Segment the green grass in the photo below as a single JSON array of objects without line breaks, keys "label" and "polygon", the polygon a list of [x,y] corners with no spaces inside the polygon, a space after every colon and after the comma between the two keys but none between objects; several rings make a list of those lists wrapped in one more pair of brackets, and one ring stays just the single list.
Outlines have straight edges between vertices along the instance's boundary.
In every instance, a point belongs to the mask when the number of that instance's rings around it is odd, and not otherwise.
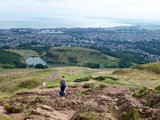
[{"label": "green grass", "polygon": [[19,90],[27,89],[31,89],[36,87],[40,85],[41,85],[42,81],[43,81],[49,77],[47,76],[54,72],[54,70],[43,70],[27,69],[16,69],[14,70],[5,70],[5,72],[0,73],[0,75],[3,75],[0,78],[0,92],[4,92],[11,93],[15,92]]},{"label": "green grass", "polygon": [[104,76],[99,76],[93,79],[95,79],[95,80],[99,81],[103,81],[108,77]]},{"label": "green grass", "polygon": [[8,51],[0,50],[0,68],[13,68],[21,66],[20,65],[20,55],[19,55],[15,53],[13,53]]},{"label": "green grass", "polygon": [[85,82],[90,80],[90,77],[86,77],[84,78],[78,78],[73,81],[74,82]]},{"label": "green grass", "polygon": [[[47,88],[50,88],[59,86],[59,81],[62,76],[65,76],[68,86],[69,84],[73,84],[73,80],[78,79],[76,78],[84,77],[88,76],[96,70],[88,69],[90,68],[76,67],[61,67],[59,68],[54,68],[42,70],[30,69],[22,69],[4,70],[0,70],[0,92],[3,93],[8,93],[8,94],[17,92],[18,91],[20,92],[32,89],[41,85],[43,81],[46,81],[47,83]],[[56,80],[47,78],[52,75],[54,74],[58,77]]]},{"label": "green grass", "polygon": [[155,63],[151,63],[143,65],[138,65],[134,67],[133,68],[141,70],[143,70],[157,74],[160,74],[160,62],[153,62]]},{"label": "green grass", "polygon": [[147,86],[145,87],[153,88],[159,85],[160,85],[160,76],[152,72],[149,72],[145,70],[132,69],[128,68],[130,69],[122,69],[112,72],[114,73],[110,76],[117,78],[119,78],[121,80],[126,81],[126,82],[131,84],[136,87],[142,87]]},{"label": "green grass", "polygon": [[45,60],[51,63],[56,64],[71,65],[82,66],[86,66],[95,68],[100,67],[114,67],[118,65],[118,59],[114,58],[115,57],[108,56],[104,54],[97,50],[87,49],[88,48],[74,47],[55,47],[48,51],[47,53],[44,57]]},{"label": "green grass", "polygon": [[139,114],[138,110],[134,109],[129,109],[129,111],[123,113],[122,119],[125,120],[142,120],[140,113]]},{"label": "green grass", "polygon": [[[155,88],[156,86],[160,85],[160,76],[151,72],[143,71],[135,69],[121,69],[120,73],[114,70],[110,69],[93,69],[81,67],[59,67],[55,68],[51,68],[43,70],[29,69],[11,69],[13,70],[7,69],[0,69],[0,92],[1,98],[6,98],[12,94],[15,93],[30,90],[37,87],[41,85],[44,80],[47,84],[47,88],[59,87],[59,81],[63,75],[64,75],[68,86],[77,84],[73,81],[78,79],[81,81],[88,81],[88,77],[89,77],[91,81],[89,82],[93,82],[103,84],[117,85],[133,87],[141,87],[146,86],[151,88]],[[54,74],[58,78],[54,79],[51,79],[48,77]],[[100,81],[101,77],[104,79]],[[93,79],[95,78],[99,79],[95,80]],[[87,80],[83,79],[87,78]]]},{"label": "green grass", "polygon": [[59,86],[60,82],[60,80],[56,79],[58,80],[53,80],[48,82],[46,87],[49,88],[54,88]]},{"label": "green grass", "polygon": [[10,117],[6,117],[6,116],[0,114],[0,120],[12,120]]},{"label": "green grass", "polygon": [[6,113],[19,113],[23,111],[23,110],[22,106],[15,106],[7,104],[4,106],[4,110],[8,112]]},{"label": "green grass", "polygon": [[13,94],[9,93],[11,94],[7,93],[7,94],[3,92],[0,92],[0,99],[7,99]]},{"label": "green grass", "polygon": [[[89,68],[79,67],[59,67],[55,69],[57,71],[57,75],[60,77],[65,76],[65,78],[68,86],[69,85],[74,85],[74,83],[75,85],[74,80],[81,78],[85,78],[89,76],[90,76],[90,74],[95,72],[97,71]],[[60,83],[59,79],[55,79],[57,80],[52,80],[47,83],[47,88],[53,88],[59,86],[59,81]]]},{"label": "green grass", "polygon": [[79,113],[81,114],[77,115],[76,119],[81,120],[98,120],[99,119],[96,115],[87,113]]},{"label": "green grass", "polygon": [[32,50],[28,50],[20,49],[8,49],[10,50],[5,50],[8,51],[13,52],[18,54],[24,57],[27,56],[39,56],[39,55],[36,51]]},{"label": "green grass", "polygon": [[136,87],[134,85],[128,82],[122,80],[118,81],[112,80],[108,78],[107,79],[103,81],[103,83],[113,85],[118,85],[127,86],[131,86]]},{"label": "green grass", "polygon": [[140,89],[133,94],[133,97],[140,98],[141,98],[147,95],[152,92],[154,92],[152,90],[147,88],[148,87],[144,87]]},{"label": "green grass", "polygon": [[17,86],[21,88],[31,89],[32,88],[38,87],[40,83],[38,82],[40,81],[32,80],[27,80],[25,81],[21,81]]}]

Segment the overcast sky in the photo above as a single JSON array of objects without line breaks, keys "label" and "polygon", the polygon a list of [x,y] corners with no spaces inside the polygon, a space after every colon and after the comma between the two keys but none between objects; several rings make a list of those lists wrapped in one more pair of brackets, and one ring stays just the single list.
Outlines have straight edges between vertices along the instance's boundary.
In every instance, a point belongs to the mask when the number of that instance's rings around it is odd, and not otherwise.
[{"label": "overcast sky", "polygon": [[[53,20],[55,24],[58,23],[65,26],[66,24],[70,24],[70,22],[74,23],[82,21],[81,24],[88,24],[88,23],[84,21],[91,21],[92,24],[96,24],[100,26],[103,24],[104,20],[117,19],[133,20],[156,21],[160,20],[160,0],[0,0],[0,21],[10,21],[14,22],[15,21],[26,22],[31,21],[35,22],[38,21],[49,22]],[[98,20],[102,20],[101,24],[96,21]]]}]

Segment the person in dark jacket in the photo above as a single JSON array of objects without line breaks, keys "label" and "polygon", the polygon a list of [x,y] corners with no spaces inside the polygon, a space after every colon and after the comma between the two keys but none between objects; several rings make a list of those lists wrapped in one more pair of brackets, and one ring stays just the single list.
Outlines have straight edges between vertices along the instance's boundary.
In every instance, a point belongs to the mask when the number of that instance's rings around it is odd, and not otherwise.
[{"label": "person in dark jacket", "polygon": [[63,76],[60,82],[60,89],[61,89],[59,93],[59,95],[63,97],[64,95],[65,97],[65,93],[66,83],[65,76]]}]

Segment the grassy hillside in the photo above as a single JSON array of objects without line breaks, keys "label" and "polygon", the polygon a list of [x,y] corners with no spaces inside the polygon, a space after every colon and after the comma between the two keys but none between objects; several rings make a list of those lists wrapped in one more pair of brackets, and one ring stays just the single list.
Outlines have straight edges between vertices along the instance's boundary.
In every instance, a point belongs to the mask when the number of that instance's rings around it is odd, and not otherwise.
[{"label": "grassy hillside", "polygon": [[38,56],[38,53],[37,52],[33,50],[29,50],[17,49],[8,49],[10,50],[6,50],[8,51],[19,54],[19,55],[24,57],[27,56]]},{"label": "grassy hillside", "polygon": [[[52,68],[43,70],[29,69],[22,69],[4,70],[0,70],[0,93],[1,97],[5,96],[7,92],[7,94],[12,94],[15,92],[17,92],[29,90],[37,87],[41,85],[43,81],[47,81],[47,88],[51,88],[59,86],[59,80],[63,74],[66,78],[68,85],[69,86],[73,86],[76,84],[80,84],[85,81],[86,82],[100,83],[107,84],[125,86],[136,87],[140,87],[147,86],[153,88],[159,85],[160,85],[160,79],[159,75],[150,72],[138,70],[136,69],[119,69],[121,70],[113,69],[93,69],[82,67],[59,67],[57,68]],[[51,77],[54,75],[54,78]]]},{"label": "grassy hillside", "polygon": [[87,49],[88,48],[74,47],[56,47],[54,48],[53,48],[49,51],[47,53],[44,57],[44,59],[48,62],[55,64],[59,64],[72,65],[84,66],[93,68],[106,67],[117,67],[118,65],[118,59],[106,55],[97,50]]},{"label": "grassy hillside", "polygon": [[[160,84],[160,80],[158,75],[151,72],[144,71],[136,69],[94,69],[82,67],[57,67],[43,70],[29,69],[11,69],[13,70],[6,69],[0,70],[0,119],[12,120],[29,119],[33,120],[42,119],[46,119],[53,120],[56,116],[56,119],[68,120],[67,118],[72,118],[71,120],[83,119],[86,120],[103,120],[107,117],[108,119],[115,120],[115,119],[122,120],[138,120],[142,118],[142,120],[146,120],[146,118],[153,117],[154,113],[158,113],[156,108],[154,112],[152,105],[159,105],[159,100],[160,98],[157,93],[154,97],[152,93],[153,89],[147,89],[147,87],[154,88]],[[67,94],[63,99],[58,95],[59,89],[59,80],[63,74],[66,78],[67,83],[66,94]],[[41,89],[40,90],[40,86],[44,80],[47,84],[47,88]],[[135,91],[137,87],[142,87],[144,86],[148,86],[143,88],[136,92]],[[145,98],[141,99],[133,98],[140,96]],[[152,96],[147,97],[145,96],[151,92]],[[145,101],[142,104],[142,100]],[[159,119],[159,113],[157,116]]]},{"label": "grassy hillside", "polygon": [[20,57],[21,56],[15,53],[10,52],[8,51],[0,50],[0,68],[13,68],[17,67],[17,68],[21,66]]},{"label": "grassy hillside", "polygon": [[118,77],[125,81],[129,82],[130,83],[134,86],[140,87],[144,87],[145,86],[153,88],[159,85],[160,85],[160,79],[159,75],[146,71],[142,71],[137,69],[122,69],[118,70],[114,72],[113,71],[113,76],[116,77]]},{"label": "grassy hillside", "polygon": [[[19,91],[27,90],[35,88],[39,86],[40,86],[43,81],[47,81],[47,87],[54,87],[59,86],[59,78],[63,75],[65,75],[68,83],[72,84],[74,79],[88,76],[97,70],[93,70],[88,68],[74,67],[61,67],[59,68],[55,68],[43,70],[29,69],[20,69],[8,70],[0,69],[0,93],[11,93]],[[51,77],[52,75],[56,76],[56,79],[50,79],[50,75]]]},{"label": "grassy hillside", "polygon": [[157,74],[160,74],[160,62],[153,62],[155,63],[150,63],[142,65],[138,65],[133,68],[135,68],[141,70],[143,70]]},{"label": "grassy hillside", "polygon": [[39,55],[42,55],[47,52],[50,48],[50,46],[47,46],[41,45],[37,43],[22,43],[24,44],[20,44],[17,48],[17,49],[30,50],[36,51]]}]

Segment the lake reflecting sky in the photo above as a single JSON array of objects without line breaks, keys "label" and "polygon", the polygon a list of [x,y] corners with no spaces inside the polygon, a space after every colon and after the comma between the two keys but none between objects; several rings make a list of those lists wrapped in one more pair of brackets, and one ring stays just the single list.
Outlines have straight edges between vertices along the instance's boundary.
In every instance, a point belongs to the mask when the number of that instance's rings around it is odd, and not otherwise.
[{"label": "lake reflecting sky", "polygon": [[34,65],[39,64],[47,65],[47,64],[44,60],[39,57],[30,57],[26,59],[26,63],[30,65]]}]

